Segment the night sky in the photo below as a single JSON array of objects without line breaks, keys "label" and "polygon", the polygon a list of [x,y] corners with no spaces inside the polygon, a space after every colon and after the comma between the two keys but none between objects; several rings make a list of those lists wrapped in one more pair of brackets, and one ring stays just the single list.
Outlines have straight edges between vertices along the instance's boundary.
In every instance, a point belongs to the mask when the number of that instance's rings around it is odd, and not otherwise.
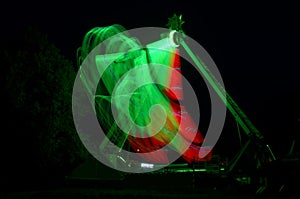
[{"label": "night sky", "polygon": [[67,58],[76,63],[76,50],[81,44],[84,34],[93,27],[101,27],[116,24],[121,24],[127,29],[142,27],[165,27],[168,20],[174,13],[183,15],[183,28],[187,35],[193,38],[205,48],[217,65],[223,78],[227,90],[258,128],[278,146],[278,140],[290,140],[285,136],[295,136],[296,128],[300,117],[299,102],[300,81],[299,76],[299,48],[300,44],[299,33],[299,25],[300,13],[296,5],[279,4],[271,3],[266,5],[260,4],[226,4],[220,5],[200,2],[184,4],[188,1],[160,1],[131,1],[127,3],[121,3],[114,1],[102,3],[93,3],[85,1],[64,4],[52,1],[50,2],[42,1],[38,3],[17,3],[13,1],[1,9],[7,10],[1,14],[2,24],[1,37],[13,39],[25,27],[29,25],[35,26],[48,35],[49,40],[57,46]]}]

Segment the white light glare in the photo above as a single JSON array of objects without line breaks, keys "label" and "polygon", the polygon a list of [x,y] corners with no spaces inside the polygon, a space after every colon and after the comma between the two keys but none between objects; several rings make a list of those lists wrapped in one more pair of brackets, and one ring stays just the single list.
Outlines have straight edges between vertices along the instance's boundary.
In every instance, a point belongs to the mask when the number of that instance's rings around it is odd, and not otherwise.
[{"label": "white light glare", "polygon": [[154,164],[145,163],[141,163],[141,167],[144,168],[152,168],[150,169],[154,168]]}]

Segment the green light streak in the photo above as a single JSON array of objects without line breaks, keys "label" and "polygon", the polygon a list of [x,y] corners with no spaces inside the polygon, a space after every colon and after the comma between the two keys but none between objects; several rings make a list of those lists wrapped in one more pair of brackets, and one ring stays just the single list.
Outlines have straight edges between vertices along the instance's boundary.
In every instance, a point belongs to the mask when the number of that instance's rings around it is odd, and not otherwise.
[{"label": "green light streak", "polygon": [[[127,139],[132,139],[136,136],[149,137],[145,134],[151,134],[154,129],[150,129],[144,132],[138,131],[134,125],[128,123],[125,110],[123,101],[129,99],[130,103],[129,109],[130,117],[135,124],[141,126],[146,126],[153,121],[162,121],[159,119],[150,120],[149,113],[150,108],[157,104],[161,105],[164,109],[167,115],[165,124],[159,133],[157,133],[154,137],[163,143],[169,143],[177,133],[179,125],[177,119],[173,114],[173,110],[171,106],[170,99],[162,92],[165,88],[156,84],[151,84],[140,87],[132,93],[126,92],[140,83],[139,82],[147,80],[150,82],[164,82],[164,85],[168,85],[170,81],[170,74],[166,69],[158,73],[150,70],[151,64],[159,64],[163,67],[170,66],[175,54],[171,52],[176,50],[174,42],[168,37],[162,39],[147,46],[147,49],[142,49],[140,44],[134,39],[129,37],[126,33],[121,31],[126,30],[117,24],[112,26],[101,28],[94,28],[85,35],[82,46],[78,51],[78,63],[80,64],[90,52],[101,43],[101,48],[105,50],[100,55],[96,55],[95,60],[97,68],[95,74],[80,68],[80,77],[87,90],[88,95],[93,105],[93,100],[96,107],[97,116],[101,125],[107,133],[106,137],[100,145],[98,149],[103,150],[106,146],[109,140],[122,149]],[[118,117],[114,119],[110,114],[110,106],[105,106],[105,104],[109,105],[115,88],[117,88],[117,96],[118,100],[113,105],[118,111]],[[128,71],[143,65],[149,65],[145,69],[122,80],[121,84],[117,84]],[[183,139],[173,145],[174,149],[181,151],[184,141]],[[119,124],[125,124],[129,129],[125,132],[118,128]],[[92,85],[98,85],[96,92],[92,89]],[[86,60],[92,64],[94,60]],[[97,83],[101,74],[100,84]],[[161,115],[153,115],[158,118]],[[151,54],[151,59],[148,55]]]},{"label": "green light streak", "polygon": [[[146,125],[150,122],[148,114],[150,107],[156,104],[160,104],[166,109],[168,116],[172,115],[172,111],[170,106],[170,102],[168,98],[162,94],[161,88],[157,84],[144,86],[136,90],[132,96],[131,96],[130,100],[133,105],[129,107],[131,117],[135,123],[142,126]],[[128,71],[133,68],[137,66],[148,64],[148,62],[146,59],[145,51],[140,51],[141,56],[135,58],[133,63],[130,59],[128,60],[116,61],[112,63],[109,67],[110,70],[115,72],[113,77],[109,70],[104,71],[102,76],[102,80],[108,91],[111,96],[113,90],[116,86],[116,82],[114,80],[115,76],[118,80]],[[127,77],[124,84],[118,86],[118,90],[122,91],[117,96],[121,98],[126,98],[129,93],[127,93],[128,88],[132,87],[139,82],[139,78],[146,79],[152,78],[156,74],[150,74],[150,72],[144,69],[141,73],[135,74],[131,77]],[[120,110],[120,117],[118,117],[109,130],[107,136],[111,140],[118,140],[117,145],[122,148],[129,134],[134,135],[135,131],[126,132],[127,136],[120,139],[116,135],[117,123],[127,122],[122,116],[125,112],[124,107],[122,103],[116,105],[118,110]],[[167,58],[173,55],[168,52],[157,50],[151,53],[156,55],[154,57],[159,58],[156,60],[152,60],[152,63],[169,64],[169,60],[171,60]],[[169,125],[177,128],[177,121],[173,117],[169,117]],[[162,80],[168,83],[169,78],[167,78],[168,74],[160,73],[158,77]],[[103,66],[99,62],[103,62],[105,56],[97,56],[96,61],[99,67]],[[114,60],[118,58],[118,55],[114,56],[111,54],[105,57],[107,62],[107,59]],[[164,138],[160,135],[156,136],[161,138],[159,139],[164,139],[171,140],[174,135],[169,136],[169,138]],[[108,140],[102,143],[100,147],[102,150]],[[102,98],[105,97],[110,98],[110,96],[98,95],[95,96]],[[133,126],[131,124],[129,130],[132,130]],[[162,130],[166,132],[167,128]],[[104,110],[100,111],[104,114]]]}]

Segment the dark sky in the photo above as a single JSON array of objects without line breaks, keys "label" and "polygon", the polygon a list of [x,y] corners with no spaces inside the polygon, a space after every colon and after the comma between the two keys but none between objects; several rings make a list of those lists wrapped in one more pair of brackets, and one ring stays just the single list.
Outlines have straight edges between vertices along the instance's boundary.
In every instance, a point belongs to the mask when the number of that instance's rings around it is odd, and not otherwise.
[{"label": "dark sky", "polygon": [[[230,4],[204,3],[200,1],[196,3],[183,3],[189,1],[154,1],[130,1],[121,3],[116,1],[106,1],[102,3],[95,3],[83,1],[66,4],[59,2],[42,1],[38,3],[20,3],[13,1],[7,4],[1,16],[2,22],[2,38],[8,37],[12,38],[24,27],[28,25],[35,25],[48,35],[49,40],[62,50],[63,54],[75,63],[76,50],[80,45],[84,34],[93,27],[100,26],[107,26],[118,23],[128,29],[151,26],[158,27],[165,27],[168,19],[175,13],[182,14],[185,22],[183,28],[187,35],[191,37],[201,44],[211,56],[219,68],[227,90],[258,127],[266,131],[280,128],[283,134],[289,129],[288,125],[293,126],[300,117],[299,102],[300,81],[299,76],[299,47],[300,41],[299,37],[300,17],[299,6],[294,5],[274,3],[266,4]],[[263,132],[271,136],[271,132]],[[273,134],[281,140],[281,136]]]}]

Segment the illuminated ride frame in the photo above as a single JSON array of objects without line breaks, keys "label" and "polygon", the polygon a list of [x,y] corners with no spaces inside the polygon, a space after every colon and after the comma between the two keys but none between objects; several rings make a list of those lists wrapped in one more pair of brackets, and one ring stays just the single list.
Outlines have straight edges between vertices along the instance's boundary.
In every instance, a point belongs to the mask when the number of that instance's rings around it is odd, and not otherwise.
[{"label": "illuminated ride frame", "polygon": [[[267,161],[272,161],[276,159],[269,145],[264,142],[264,138],[263,136],[252,123],[245,114],[236,103],[230,96],[222,85],[215,77],[206,65],[204,65],[204,62],[197,57],[193,52],[189,46],[185,41],[183,34],[176,34],[176,30],[173,30],[168,33],[165,36],[178,47],[181,46],[186,52],[194,63],[198,68],[202,76],[206,81],[213,89],[220,98],[225,104],[227,108],[233,116],[238,124],[249,138],[245,144],[241,148],[235,156],[224,170],[226,173],[230,173],[234,169],[241,157],[249,147],[250,143],[254,143],[257,148],[257,154],[256,154],[259,165],[263,165]],[[118,125],[114,122],[108,130],[107,134],[107,138],[118,146],[119,148],[123,148],[125,142],[128,137],[128,134],[124,135],[124,134],[115,133],[117,126]],[[108,143],[102,142],[100,145],[100,150],[105,150],[106,144]],[[159,43],[159,41],[153,43]],[[151,44],[147,45],[151,47]]]}]

